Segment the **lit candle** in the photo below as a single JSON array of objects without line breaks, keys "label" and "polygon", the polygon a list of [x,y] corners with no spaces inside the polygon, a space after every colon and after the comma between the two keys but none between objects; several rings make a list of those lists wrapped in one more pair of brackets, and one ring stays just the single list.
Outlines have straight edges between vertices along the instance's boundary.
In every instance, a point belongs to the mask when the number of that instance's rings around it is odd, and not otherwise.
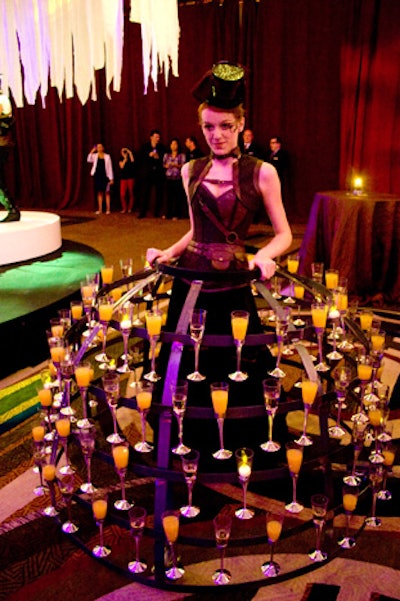
[{"label": "lit candle", "polygon": [[362,193],[362,189],[363,181],[361,177],[355,177],[354,181],[354,185],[353,194],[358,195]]},{"label": "lit candle", "polygon": [[121,320],[120,325],[121,330],[128,330],[130,329],[132,324],[131,320],[125,317],[123,318],[125,319]]},{"label": "lit candle", "polygon": [[251,468],[247,463],[243,463],[239,465],[238,470],[239,476],[244,479],[246,479],[250,477],[251,472]]}]

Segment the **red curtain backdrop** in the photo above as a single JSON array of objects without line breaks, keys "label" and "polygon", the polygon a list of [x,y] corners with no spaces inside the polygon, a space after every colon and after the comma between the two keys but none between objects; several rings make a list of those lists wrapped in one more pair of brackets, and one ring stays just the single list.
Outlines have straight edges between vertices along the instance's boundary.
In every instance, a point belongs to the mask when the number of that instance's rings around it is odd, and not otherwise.
[{"label": "red curtain backdrop", "polygon": [[148,94],[144,97],[140,26],[129,22],[129,4],[127,0],[125,14],[124,54],[121,92],[112,94],[111,100],[106,97],[103,71],[97,74],[98,100],[82,106],[76,98],[60,101],[54,90],[50,91],[43,109],[40,98],[35,105],[15,110],[15,149],[6,168],[9,187],[21,208],[63,209],[68,208],[92,209],[95,205],[87,154],[94,143],[102,142],[112,157],[116,173],[120,147],[125,146],[138,150],[154,127],[161,130],[164,144],[175,135],[183,142],[188,135],[196,135],[205,147],[197,121],[196,104],[190,93],[192,86],[214,62],[224,59],[242,62],[248,68],[247,123],[254,131],[258,143],[266,149],[271,134],[281,135],[291,158],[290,186],[284,201],[291,220],[306,221],[315,191],[347,187],[351,170],[366,172],[372,190],[400,193],[399,153],[400,137],[400,72],[398,24],[400,20],[400,3],[389,0],[260,0],[247,0],[241,4],[236,0],[179,6],[181,33],[179,52],[179,78],[170,77],[169,86],[165,86],[161,74],[157,93],[150,82]]}]

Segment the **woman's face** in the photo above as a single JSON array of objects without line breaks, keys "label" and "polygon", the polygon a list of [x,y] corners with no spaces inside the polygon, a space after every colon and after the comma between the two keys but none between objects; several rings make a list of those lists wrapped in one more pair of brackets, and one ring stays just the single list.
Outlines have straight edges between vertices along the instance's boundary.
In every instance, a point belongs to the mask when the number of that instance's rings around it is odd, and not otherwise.
[{"label": "woman's face", "polygon": [[172,140],[174,141],[171,141],[170,146],[171,151],[173,151],[173,152],[178,150],[178,144],[176,140]]},{"label": "woman's face", "polygon": [[244,124],[244,118],[237,120],[234,114],[228,111],[224,112],[207,107],[202,112],[201,127],[206,141],[212,152],[216,155],[223,155],[227,154],[237,147],[238,143],[238,135],[243,130]]}]

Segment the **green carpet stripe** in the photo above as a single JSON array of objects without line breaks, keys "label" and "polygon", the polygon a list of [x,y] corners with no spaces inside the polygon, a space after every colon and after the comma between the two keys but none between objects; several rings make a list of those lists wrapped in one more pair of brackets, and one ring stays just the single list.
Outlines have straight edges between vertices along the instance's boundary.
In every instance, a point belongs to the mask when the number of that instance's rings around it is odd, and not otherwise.
[{"label": "green carpet stripe", "polygon": [[34,405],[29,407],[24,411],[20,412],[6,422],[0,424],[0,435],[10,430],[24,421],[33,415],[38,412],[38,406]]},{"label": "green carpet stripe", "polygon": [[33,408],[35,412],[40,407],[40,403],[37,396],[31,398],[8,411],[1,416],[0,417],[0,424],[5,423],[9,421],[17,416],[21,413],[28,411]]},{"label": "green carpet stripe", "polygon": [[7,419],[5,416],[11,411],[15,410],[19,406],[34,398],[38,403],[37,390],[37,385],[40,381],[40,376],[34,376],[18,384],[5,388],[0,394],[0,423]]}]

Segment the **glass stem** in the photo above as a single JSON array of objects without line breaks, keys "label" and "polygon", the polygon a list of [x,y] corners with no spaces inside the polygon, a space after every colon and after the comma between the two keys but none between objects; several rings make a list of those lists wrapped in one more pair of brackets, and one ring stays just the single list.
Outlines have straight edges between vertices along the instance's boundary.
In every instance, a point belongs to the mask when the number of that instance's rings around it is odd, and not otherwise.
[{"label": "glass stem", "polygon": [[283,346],[283,340],[282,336],[277,335],[277,347],[278,349],[276,363],[276,368],[279,368],[281,361]]},{"label": "glass stem", "polygon": [[43,477],[43,473],[42,466],[39,462],[38,467],[40,482],[40,486],[42,487],[44,486]]},{"label": "glass stem", "polygon": [[293,503],[296,503],[297,501],[297,474],[293,474],[292,479],[293,497]]},{"label": "glass stem", "polygon": [[337,348],[337,341],[336,337],[337,323],[336,319],[333,320],[332,331],[332,338],[333,348],[333,352],[336,352]]},{"label": "glass stem", "polygon": [[91,457],[87,457],[86,459],[87,477],[88,483],[91,483]]},{"label": "glass stem", "polygon": [[105,546],[104,545],[103,528],[103,521],[101,520],[98,522],[99,526],[99,542],[101,547]]},{"label": "glass stem", "polygon": [[121,492],[122,500],[124,501],[126,500],[125,487],[125,470],[119,470],[119,475],[121,486]]},{"label": "glass stem", "polygon": [[193,482],[189,480],[187,481],[188,493],[188,506],[191,507],[192,505],[193,484]]},{"label": "glass stem", "polygon": [[69,465],[68,446],[68,440],[66,437],[62,437],[62,445],[65,456],[65,459],[66,465]]},{"label": "glass stem", "polygon": [[175,554],[174,543],[171,542],[169,543],[170,547],[171,556],[173,567],[175,570],[176,568],[176,558]]},{"label": "glass stem", "polygon": [[340,424],[341,413],[342,405],[342,398],[338,399],[338,405],[337,420],[336,424],[339,428]]},{"label": "glass stem", "polygon": [[139,550],[139,544],[140,540],[139,536],[135,536],[135,550],[136,562],[138,562],[140,561]]},{"label": "glass stem", "polygon": [[319,551],[320,551],[320,546],[321,536],[323,525],[323,521],[321,520],[320,519],[317,527],[316,530],[316,550]]},{"label": "glass stem", "polygon": [[218,417],[217,420],[219,432],[220,448],[221,449],[225,448],[224,447],[223,436],[223,432],[224,418],[220,417]]},{"label": "glass stem", "polygon": [[235,341],[236,345],[237,362],[237,366],[236,368],[237,372],[240,372],[241,366],[241,353],[243,344],[242,341]]},{"label": "glass stem", "polygon": [[156,344],[156,338],[155,336],[151,336],[150,340],[151,352],[151,371],[154,372],[155,372],[155,364]]},{"label": "glass stem", "polygon": [[223,548],[221,549],[220,558],[220,569],[222,573],[224,569],[224,568],[225,548]]},{"label": "glass stem", "polygon": [[86,419],[87,419],[87,387],[82,387],[80,390],[81,394],[82,404],[83,418]]},{"label": "glass stem", "polygon": [[304,409],[303,428],[303,436],[306,436],[306,430],[307,426],[309,409],[308,408],[308,404],[304,405]]},{"label": "glass stem", "polygon": [[179,415],[178,418],[178,436],[179,444],[182,445],[183,443],[183,415]]},{"label": "glass stem", "polygon": [[200,341],[195,341],[194,349],[195,355],[195,372],[198,372],[199,362],[199,361]]},{"label": "glass stem", "polygon": [[270,546],[271,547],[270,550],[270,563],[274,562],[273,561],[274,553],[274,545],[272,542]]},{"label": "glass stem", "polygon": [[111,410],[113,422],[113,426],[114,434],[117,434],[117,424],[116,407],[113,405],[111,405]]},{"label": "glass stem", "polygon": [[323,331],[320,329],[318,329],[317,334],[318,345],[319,361],[321,363],[323,363],[323,351],[322,347]]},{"label": "glass stem", "polygon": [[243,496],[243,509],[246,509],[246,498],[247,486],[248,482],[246,481],[244,482],[242,482]]},{"label": "glass stem", "polygon": [[71,383],[71,379],[68,378],[64,380],[64,384],[63,401],[63,406],[65,407],[69,407],[70,405],[70,395]]},{"label": "glass stem", "polygon": [[146,415],[145,411],[141,411],[141,417],[142,435],[142,443],[145,443],[146,429]]},{"label": "glass stem", "polygon": [[274,419],[274,415],[272,414],[268,414],[268,423],[269,437],[269,441],[272,442],[273,423]]},{"label": "glass stem", "polygon": [[106,346],[107,340],[106,340],[108,325],[107,323],[103,323],[102,326],[103,333],[102,348],[102,352],[105,357],[106,354]]},{"label": "glass stem", "polygon": [[349,538],[350,524],[351,514],[350,512],[346,512],[345,514],[346,520],[346,538]]},{"label": "glass stem", "polygon": [[123,331],[122,334],[123,339],[124,357],[124,365],[127,366],[128,364],[128,348],[129,336],[129,332]]},{"label": "glass stem", "polygon": [[377,492],[374,487],[373,491],[372,500],[372,506],[371,517],[375,518],[376,514],[376,506],[377,496]]}]

